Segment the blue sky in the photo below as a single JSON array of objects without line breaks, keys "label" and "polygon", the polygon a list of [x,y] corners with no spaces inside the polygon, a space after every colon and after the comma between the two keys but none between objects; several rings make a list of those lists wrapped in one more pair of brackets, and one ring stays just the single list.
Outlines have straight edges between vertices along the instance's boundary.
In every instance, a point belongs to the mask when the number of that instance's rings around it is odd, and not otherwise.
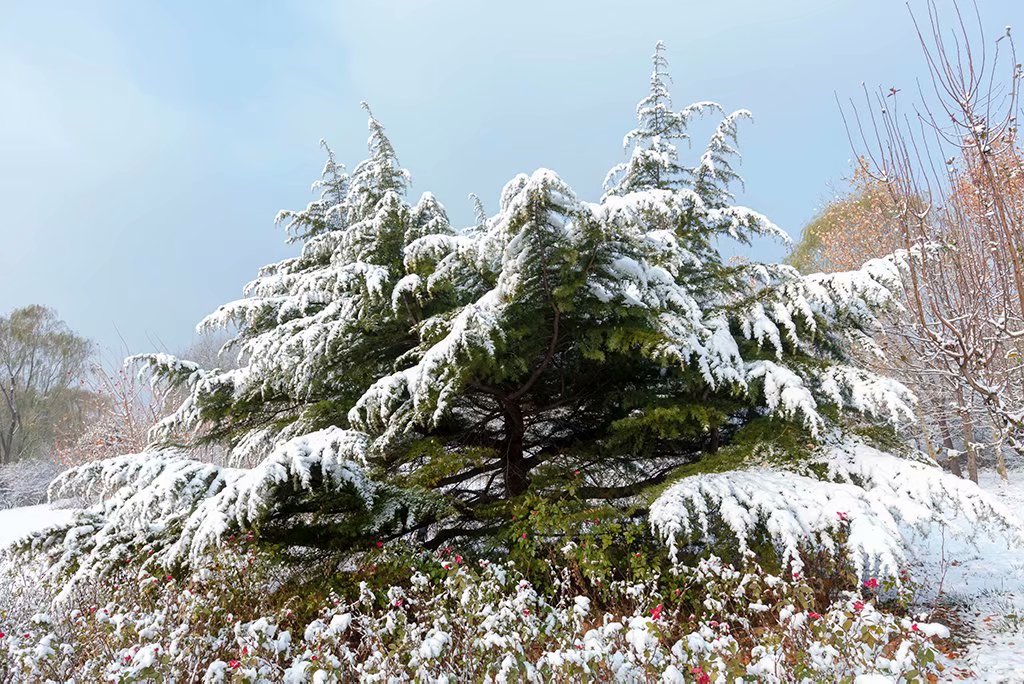
[{"label": "blue sky", "polygon": [[[184,347],[200,317],[238,295],[260,266],[295,253],[272,222],[278,209],[304,206],[323,159],[317,141],[325,137],[350,166],[365,152],[365,117],[358,103],[367,99],[386,126],[418,192],[433,190],[458,222],[471,222],[470,192],[478,193],[492,210],[501,187],[513,174],[543,166],[555,169],[586,199],[597,199],[606,169],[622,159],[621,138],[633,123],[634,104],[645,92],[654,41],[668,42],[677,106],[705,98],[752,110],[756,121],[741,132],[745,203],[767,214],[794,236],[848,171],[851,155],[834,98],[857,95],[861,83],[910,89],[925,69],[907,9],[897,0],[678,0],[662,2],[559,1],[345,2],[0,2],[0,90],[0,208],[0,311],[33,302],[53,306],[71,326],[109,348],[125,342],[132,352]],[[979,0],[991,37],[1024,16],[1024,4],[1014,0]],[[781,245],[758,244],[754,257],[775,260],[785,253]]]}]

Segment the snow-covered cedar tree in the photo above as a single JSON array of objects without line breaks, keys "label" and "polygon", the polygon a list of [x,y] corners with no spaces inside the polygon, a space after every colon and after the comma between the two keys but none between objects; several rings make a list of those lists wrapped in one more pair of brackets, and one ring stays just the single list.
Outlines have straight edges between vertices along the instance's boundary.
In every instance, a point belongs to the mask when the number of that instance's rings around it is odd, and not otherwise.
[{"label": "snow-covered cedar tree", "polygon": [[[241,299],[218,308],[200,327],[234,325],[240,368],[208,371],[163,354],[143,358],[157,377],[188,388],[188,398],[158,427],[147,451],[72,469],[53,484],[54,497],[72,491],[99,500],[71,528],[42,535],[32,545],[49,550],[58,568],[83,579],[127,558],[147,557],[174,568],[194,562],[229,535],[247,532],[290,551],[366,549],[380,540],[407,539],[433,548],[445,542],[499,544],[528,512],[553,502],[581,527],[591,524],[588,508],[650,518],[650,528],[676,551],[719,519],[745,547],[753,534],[767,532],[788,561],[797,562],[802,543],[842,544],[863,563],[898,563],[899,522],[926,523],[934,512],[966,507],[975,518],[989,515],[1013,526],[1010,514],[987,504],[977,488],[944,478],[938,468],[874,451],[848,433],[852,420],[894,422],[913,417],[913,397],[902,385],[850,365],[844,349],[868,343],[875,312],[894,303],[901,257],[870,261],[860,271],[802,276],[788,265],[727,261],[718,250],[722,239],[787,238],[766,216],[733,202],[736,125],[750,114],[706,102],[675,110],[670,99],[663,46],[657,45],[649,94],[637,107],[637,127],[624,137],[629,159],[609,174],[599,202],[584,201],[551,169],[517,175],[502,188],[496,213],[463,230],[452,229],[443,206],[430,193],[408,203],[408,178],[380,122],[369,112],[369,157],[346,172],[329,148],[317,199],[304,209],[279,215],[302,253],[262,269]],[[198,426],[209,439],[228,440],[238,463],[261,461],[252,469],[220,467],[188,458],[187,449],[160,439]],[[694,116],[722,117],[694,167],[682,161],[679,148]]]}]

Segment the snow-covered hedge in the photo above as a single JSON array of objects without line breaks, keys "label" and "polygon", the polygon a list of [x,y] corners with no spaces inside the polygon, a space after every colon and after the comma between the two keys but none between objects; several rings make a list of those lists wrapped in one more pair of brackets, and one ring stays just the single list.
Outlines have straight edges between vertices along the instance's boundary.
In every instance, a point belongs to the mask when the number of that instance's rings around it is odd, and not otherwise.
[{"label": "snow-covered hedge", "polygon": [[[8,681],[33,680],[206,682],[527,681],[712,682],[746,678],[763,682],[844,680],[868,672],[899,679],[924,678],[938,663],[933,638],[949,636],[945,627],[878,609],[878,584],[871,580],[858,592],[841,594],[827,606],[817,606],[811,588],[801,579],[772,576],[752,564],[741,571],[712,558],[671,577],[616,583],[602,592],[604,608],[576,590],[570,576],[554,572],[552,589],[545,590],[526,581],[511,564],[470,563],[452,550],[443,551],[394,584],[363,582],[351,597],[328,593],[315,605],[298,597],[269,604],[264,593],[252,593],[272,575],[261,571],[260,560],[242,542],[223,554],[217,573],[184,581],[166,577],[120,575],[94,593],[81,595],[75,609],[23,616],[17,624],[0,615],[0,674]],[[376,551],[376,567],[388,567],[390,549]]]}]

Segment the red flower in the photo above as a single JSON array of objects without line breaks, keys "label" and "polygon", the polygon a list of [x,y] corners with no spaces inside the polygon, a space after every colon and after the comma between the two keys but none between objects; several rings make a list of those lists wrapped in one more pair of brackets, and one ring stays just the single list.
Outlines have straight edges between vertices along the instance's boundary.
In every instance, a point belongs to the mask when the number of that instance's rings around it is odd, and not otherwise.
[{"label": "red flower", "polygon": [[710,677],[700,666],[695,666],[690,668],[690,672],[694,677],[697,684],[710,684]]},{"label": "red flower", "polygon": [[528,609],[524,609],[523,612],[524,616],[529,616],[530,614],[530,610]]},{"label": "red flower", "polygon": [[650,612],[652,619],[656,620],[660,619],[663,611],[663,604],[659,604],[653,608]]},{"label": "red flower", "polygon": [[403,600],[400,598],[396,599],[395,598],[394,605],[396,607],[401,607],[403,604]]},{"label": "red flower", "polygon": [[237,660],[233,659],[228,662],[228,666],[232,669],[236,669],[240,668],[241,664],[239,660]]},{"label": "red flower", "polygon": [[379,549],[383,548],[384,544],[383,541],[379,540],[376,543],[376,547]]},{"label": "red flower", "polygon": [[879,585],[878,579],[873,577],[863,582],[863,585],[867,588],[872,589],[876,589]]},{"label": "red flower", "polygon": [[318,660],[318,656],[316,655],[312,655],[311,658],[311,660],[315,662],[316,661]]},{"label": "red flower", "polygon": [[795,580],[799,580],[802,574],[798,571],[794,571],[792,574],[792,578]]},{"label": "red flower", "polygon": [[461,555],[457,554],[456,554],[454,559],[456,564],[461,564],[463,559]]},{"label": "red flower", "polygon": [[849,517],[847,513],[842,511],[838,511],[840,512],[837,512],[837,516],[841,522],[847,522],[849,521]]},{"label": "red flower", "polygon": [[858,600],[854,602],[853,606],[855,611],[859,612],[863,610],[865,604],[861,601]]},{"label": "red flower", "polygon": [[919,631],[919,628],[917,623],[913,623],[911,627],[911,630],[915,632]]},{"label": "red flower", "polygon": [[822,615],[816,612],[812,611],[808,613],[808,616],[811,621],[816,620],[821,619]]},{"label": "red flower", "polygon": [[526,534],[525,532],[521,534],[521,538],[524,539],[528,538],[527,537],[527,532]]},{"label": "red flower", "polygon": [[5,636],[6,635],[2,632],[0,632],[0,639],[4,638]]}]

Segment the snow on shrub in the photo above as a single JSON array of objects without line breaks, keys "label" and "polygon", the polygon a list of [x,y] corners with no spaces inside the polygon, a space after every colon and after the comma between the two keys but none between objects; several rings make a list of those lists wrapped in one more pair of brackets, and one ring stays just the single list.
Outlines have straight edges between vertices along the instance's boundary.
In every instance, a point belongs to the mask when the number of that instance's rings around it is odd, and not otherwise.
[{"label": "snow on shrub", "polygon": [[[469,562],[445,551],[396,584],[362,584],[350,598],[327,593],[315,610],[298,615],[286,599],[270,612],[262,596],[245,597],[265,579],[251,550],[230,546],[218,563],[236,582],[209,577],[180,583],[171,578],[145,578],[104,585],[98,595],[80,594],[81,604],[61,615],[36,614],[15,625],[0,616],[0,673],[11,679],[92,679],[108,681],[220,682],[475,681],[577,681],[595,679],[624,682],[704,682],[754,678],[763,682],[838,680],[868,673],[909,680],[937,670],[935,639],[949,636],[945,627],[878,610],[874,592],[842,594],[828,606],[816,606],[813,592],[803,581],[770,575],[752,563],[740,570],[712,558],[680,569],[671,588],[658,578],[612,584],[603,610],[556,573],[553,587],[545,591],[525,580],[511,563]],[[387,562],[386,548],[377,554],[376,562]]]},{"label": "snow on shrub", "polygon": [[697,533],[710,534],[714,522],[721,521],[736,537],[742,550],[748,549],[752,538],[763,528],[781,553],[783,562],[800,572],[804,565],[800,550],[811,547],[844,553],[861,575],[878,574],[895,576],[906,563],[907,535],[915,529],[928,534],[938,524],[963,537],[1001,532],[1011,540],[1024,541],[1024,523],[1000,501],[969,481],[949,476],[933,463],[893,456],[854,440],[825,448],[823,454],[804,463],[802,474],[768,466],[686,477],[668,488],[650,505],[651,528],[664,539],[673,558],[677,556],[679,544],[693,539]]}]

